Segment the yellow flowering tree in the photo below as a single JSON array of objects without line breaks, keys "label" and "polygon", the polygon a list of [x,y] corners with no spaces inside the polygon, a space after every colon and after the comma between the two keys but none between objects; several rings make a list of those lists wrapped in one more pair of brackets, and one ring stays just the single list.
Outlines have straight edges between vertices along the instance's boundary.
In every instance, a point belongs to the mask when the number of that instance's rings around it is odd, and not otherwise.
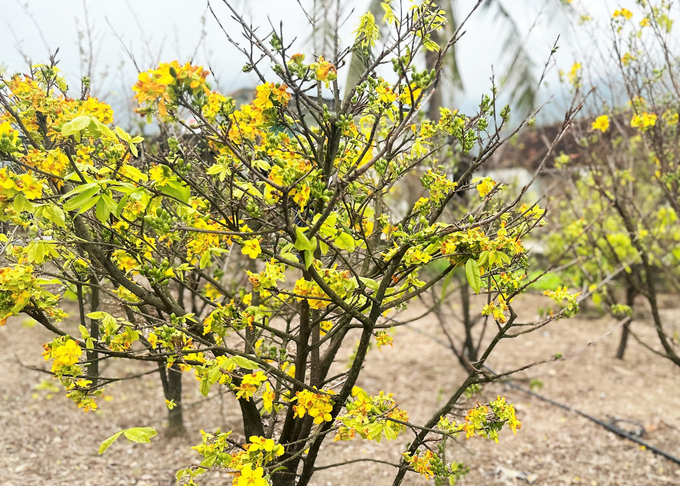
[{"label": "yellow flowering tree", "polygon": [[[501,427],[520,428],[512,407],[501,398],[456,419],[456,405],[469,387],[494,380],[483,366],[501,339],[516,336],[512,299],[526,288],[518,283],[528,264],[522,239],[541,223],[544,212],[500,196],[504,186],[488,178],[471,178],[503,142],[510,109],[496,110],[495,87],[471,117],[445,107],[436,120],[418,118],[441,73],[442,57],[458,38],[456,32],[444,46],[434,70],[421,70],[416,53],[432,44],[430,35],[445,26],[445,13],[428,0],[394,13],[382,35],[365,16],[353,45],[329,59],[293,54],[281,33],[271,32],[266,41],[233,11],[247,40],[245,71],[254,71],[261,79],[253,102],[237,107],[234,100],[211,89],[209,73],[201,67],[172,61],[142,73],[133,88],[140,115],[161,125],[163,137],[153,144],[114,125],[111,108],[82,91],[81,99],[71,99],[54,63],[1,81],[0,156],[7,163],[0,173],[0,218],[12,229],[4,239],[5,268],[0,269],[0,311],[3,321],[14,314],[27,313],[56,336],[45,348],[45,356],[75,402],[88,411],[108,381],[98,376],[95,364],[112,358],[157,362],[165,388],[176,374],[193,373],[204,396],[220,386],[234,394],[243,418],[243,440],[233,440],[231,432],[205,433],[197,449],[202,461],[179,471],[178,479],[188,485],[211,467],[232,471],[235,485],[309,485],[323,440],[393,440],[403,433],[414,433],[396,469],[395,486],[411,471],[452,481],[465,471],[459,463],[444,463],[446,440],[461,433],[496,439]],[[372,342],[400,347],[388,333],[392,316],[459,268],[474,292],[488,294],[485,312],[497,322],[493,338],[458,388],[425,424],[413,424],[391,393],[361,390],[357,384]],[[341,99],[336,72],[353,50],[384,34],[384,50],[374,58],[353,89]],[[417,167],[426,195],[406,209],[389,192]],[[339,374],[332,365],[354,329],[361,334],[350,366]],[[67,333],[63,324],[67,295],[78,301],[79,333]],[[475,210],[452,209],[457,194],[469,191],[475,196]],[[473,160],[454,180],[450,161],[465,154]],[[261,59],[267,59],[278,79],[273,81],[264,76]],[[386,79],[375,74],[378,66],[391,63],[394,72]],[[319,95],[327,88],[334,100],[333,107]],[[422,271],[436,262],[436,273]],[[442,444],[433,452],[433,439]]]},{"label": "yellow flowering tree", "polygon": [[[575,133],[579,154],[562,168],[561,179],[572,184],[564,184],[567,201],[562,204],[560,233],[553,236],[552,251],[561,265],[572,262],[565,274],[574,286],[588,289],[596,305],[604,308],[620,320],[623,327],[617,357],[623,359],[629,334],[654,352],[680,365],[680,350],[669,322],[665,322],[659,310],[658,295],[662,292],[677,293],[680,289],[680,227],[677,222],[680,211],[680,168],[677,148],[680,90],[676,81],[677,56],[669,47],[667,40],[674,23],[669,2],[638,2],[638,11],[632,12],[624,8],[614,11],[611,20],[614,50],[612,86],[620,89],[627,101],[618,106],[616,96],[597,98],[596,115],[591,125],[577,123]],[[657,343],[642,342],[631,327],[637,297],[647,301],[658,339]],[[657,50],[664,55],[656,57]]]}]

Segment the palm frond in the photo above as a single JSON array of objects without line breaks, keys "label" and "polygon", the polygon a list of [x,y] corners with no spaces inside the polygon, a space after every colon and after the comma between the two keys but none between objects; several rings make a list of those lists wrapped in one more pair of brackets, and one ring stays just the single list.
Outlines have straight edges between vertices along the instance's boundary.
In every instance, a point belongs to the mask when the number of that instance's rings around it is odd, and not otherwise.
[{"label": "palm frond", "polygon": [[[363,73],[367,69],[371,57],[371,53],[370,49],[361,49],[357,48],[352,53],[350,58],[345,86],[345,97],[349,96],[349,95],[356,86]],[[376,19],[381,18],[380,16],[383,11],[381,5],[383,0],[371,0],[370,2],[368,11],[372,13]],[[382,28],[384,28],[384,22],[378,22],[378,25]]]}]

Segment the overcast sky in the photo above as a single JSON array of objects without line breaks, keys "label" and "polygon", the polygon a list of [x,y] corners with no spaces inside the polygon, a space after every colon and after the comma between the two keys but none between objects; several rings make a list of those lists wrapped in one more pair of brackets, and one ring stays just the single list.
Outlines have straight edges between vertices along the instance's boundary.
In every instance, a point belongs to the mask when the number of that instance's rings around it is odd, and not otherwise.
[{"label": "overcast sky", "polygon": [[[253,76],[242,73],[244,59],[227,40],[204,0],[111,0],[105,1],[85,0],[94,38],[96,94],[112,103],[117,99],[130,98],[137,73],[125,49],[132,53],[141,69],[148,69],[158,62],[176,59],[186,61],[195,55],[193,62],[211,67],[221,92],[227,93],[257,84]],[[85,12],[83,0],[0,0],[5,24],[0,27],[0,63],[8,73],[27,70],[22,51],[34,63],[46,62],[49,53],[59,48],[59,65],[73,88],[78,89],[78,79],[83,75],[78,44],[79,31],[85,31]],[[548,85],[543,91],[543,100],[557,88],[557,69],[568,69],[575,60],[590,54],[592,44],[607,44],[605,33],[598,40],[584,38],[582,32],[574,31],[573,24],[578,15],[569,16],[568,10],[554,7],[560,0],[504,0],[503,4],[516,21],[530,49],[535,68],[539,73],[557,36],[561,37],[556,63],[547,77]],[[467,26],[465,35],[457,47],[462,75],[466,90],[457,97],[456,104],[469,111],[473,110],[482,93],[488,91],[493,66],[498,77],[505,61],[501,54],[501,46],[506,33],[501,22],[491,11],[475,13]],[[233,0],[232,4],[263,31],[268,31],[270,20],[275,26],[282,20],[285,34],[290,39],[297,36],[296,51],[311,53],[310,30],[297,0]],[[634,11],[634,0],[574,0],[572,4],[579,10],[587,9],[596,22],[605,25],[614,9],[624,6]],[[344,43],[351,43],[358,16],[367,9],[368,0],[343,0],[344,16],[348,17],[340,35]],[[212,6],[225,29],[240,41],[239,29],[221,0],[212,0]],[[477,0],[456,0],[457,18],[465,17]],[[299,0],[305,6],[311,5],[313,0]]]}]

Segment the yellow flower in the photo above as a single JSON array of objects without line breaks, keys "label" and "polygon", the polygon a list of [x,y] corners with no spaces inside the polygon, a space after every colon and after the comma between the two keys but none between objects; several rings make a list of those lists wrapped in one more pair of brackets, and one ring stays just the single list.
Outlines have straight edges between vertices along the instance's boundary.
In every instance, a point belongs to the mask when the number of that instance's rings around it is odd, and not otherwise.
[{"label": "yellow flower", "polygon": [[221,297],[222,295],[220,291],[210,283],[207,283],[204,288],[204,292],[206,297],[211,300],[215,301]]},{"label": "yellow flower", "polygon": [[640,26],[643,27],[649,26],[650,22],[649,18],[645,17],[639,23]]},{"label": "yellow flower", "polygon": [[396,100],[397,96],[392,90],[389,86],[381,86],[376,87],[376,92],[378,93],[381,102],[391,104]]},{"label": "yellow flower", "polygon": [[246,464],[241,471],[240,477],[236,478],[235,485],[238,486],[268,486],[268,482],[263,476],[264,472],[262,467],[258,467],[253,470],[251,464]]},{"label": "yellow flower", "polygon": [[58,367],[65,366],[70,366],[77,363],[82,353],[82,349],[74,340],[70,339],[62,346],[59,346],[53,353],[54,361],[53,366],[53,370]]},{"label": "yellow flower", "polygon": [[429,480],[430,476],[434,476],[434,473],[432,469],[432,465],[430,461],[433,459],[434,455],[432,451],[429,450],[425,452],[424,457],[420,458],[417,454],[412,457],[407,454],[409,453],[401,453],[414,470],[414,471],[422,476],[424,476],[426,480]]},{"label": "yellow flower", "polygon": [[268,412],[271,413],[273,409],[273,402],[275,397],[275,393],[271,388],[268,382],[265,385],[265,390],[262,395],[264,409]]},{"label": "yellow flower", "polygon": [[591,126],[592,130],[599,130],[602,132],[606,132],[609,128],[609,119],[607,115],[601,115],[594,120],[596,121],[593,121]]},{"label": "yellow flower", "polygon": [[328,320],[320,322],[320,335],[323,336],[329,331],[332,329],[333,325],[332,321]]},{"label": "yellow flower", "polygon": [[237,392],[236,399],[244,398],[248,400],[256,393],[260,386],[262,382],[266,381],[266,376],[261,370],[256,373],[250,374],[243,376],[242,381],[240,386],[233,387]]},{"label": "yellow flower", "polygon": [[[324,422],[331,422],[333,419],[330,413],[333,409],[333,403],[330,396],[314,393],[308,390],[297,392],[293,401],[297,401],[297,405],[294,406],[295,416],[301,418],[308,414],[314,418],[314,423],[318,425]],[[332,393],[331,390],[326,393]]]},{"label": "yellow flower", "polygon": [[307,186],[304,186],[300,189],[295,189],[290,193],[293,194],[293,199],[303,210],[306,205],[311,193],[311,189]]},{"label": "yellow flower", "polygon": [[248,453],[259,451],[257,450],[262,450],[266,453],[270,452],[274,452],[278,457],[284,453],[284,449],[282,445],[277,445],[274,440],[270,439],[266,439],[263,437],[255,436],[251,436],[250,441],[252,444],[248,446]]},{"label": "yellow flower", "polygon": [[317,63],[311,64],[313,65],[309,66],[315,69],[316,80],[323,81],[327,89],[329,87],[329,83],[337,78],[337,70],[335,66],[329,62],[325,60],[323,56],[320,56]]},{"label": "yellow flower", "polygon": [[217,115],[220,111],[223,105],[228,102],[227,98],[218,93],[212,92],[208,96],[208,102],[202,109],[203,113],[206,118],[210,120],[214,120]]},{"label": "yellow flower", "polygon": [[378,331],[375,335],[376,341],[379,348],[385,345],[393,346],[393,338],[385,331]]},{"label": "yellow flower", "polygon": [[628,20],[629,20],[633,17],[633,13],[627,9],[623,8],[619,9],[621,10],[617,10],[613,13],[612,18],[623,17]]},{"label": "yellow flower", "polygon": [[399,97],[400,101],[405,104],[409,105],[417,100],[423,90],[420,88],[415,88],[413,84],[412,86],[406,86],[401,89],[401,93]]},{"label": "yellow flower", "polygon": [[19,184],[17,186],[21,185],[20,189],[24,194],[27,199],[31,200],[40,198],[42,195],[42,191],[43,187],[41,183],[35,180],[31,174],[28,173],[21,175]]},{"label": "yellow flower", "polygon": [[261,252],[261,248],[260,246],[259,239],[254,239],[245,241],[242,247],[242,253],[248,256],[252,259],[256,259]]},{"label": "yellow flower", "polygon": [[152,332],[153,333],[149,333],[148,340],[152,347],[153,348],[155,348],[157,344],[158,340],[158,338],[156,334]]},{"label": "yellow flower", "polygon": [[644,131],[651,126],[655,126],[657,117],[657,115],[652,113],[642,112],[644,113],[634,115],[631,120],[631,127],[639,128]]},{"label": "yellow flower", "polygon": [[478,182],[476,187],[479,193],[480,197],[485,197],[489,194],[496,184],[491,178],[487,177]]},{"label": "yellow flower", "polygon": [[12,128],[10,123],[8,122],[2,122],[4,123],[0,123],[0,136],[5,135],[12,138],[15,132]]},{"label": "yellow flower", "polygon": [[139,265],[137,261],[133,257],[123,250],[115,250],[112,255],[114,259],[118,264],[119,268],[127,272],[132,271],[137,269]]},{"label": "yellow flower", "polygon": [[109,124],[113,122],[114,117],[112,108],[108,104],[101,102],[96,98],[90,97],[81,104],[79,112],[82,115],[92,114],[103,124]]},{"label": "yellow flower", "polygon": [[568,75],[569,81],[571,84],[575,86],[579,84],[580,72],[582,67],[581,63],[577,62],[573,64],[571,69]]}]

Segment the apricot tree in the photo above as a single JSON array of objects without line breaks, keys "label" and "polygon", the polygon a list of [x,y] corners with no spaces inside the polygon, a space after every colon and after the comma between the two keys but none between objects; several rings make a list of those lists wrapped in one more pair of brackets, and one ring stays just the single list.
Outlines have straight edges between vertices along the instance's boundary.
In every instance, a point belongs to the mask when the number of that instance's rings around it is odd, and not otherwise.
[{"label": "apricot tree", "polygon": [[[90,411],[107,382],[96,373],[96,363],[115,358],[156,362],[160,368],[194,373],[205,396],[215,387],[228,388],[240,405],[246,444],[227,433],[205,434],[197,448],[203,462],[178,471],[178,480],[189,483],[210,468],[225,468],[235,473],[235,484],[308,484],[315,471],[320,447],[327,438],[379,440],[414,433],[396,468],[394,485],[401,484],[407,471],[454,480],[466,470],[460,464],[444,462],[445,442],[461,433],[495,439],[505,424],[515,432],[521,425],[503,396],[454,418],[454,407],[469,387],[496,379],[483,366],[500,341],[545,325],[517,328],[512,299],[526,287],[520,282],[528,264],[522,241],[545,217],[538,206],[497,198],[503,187],[489,178],[470,178],[503,142],[510,109],[497,107],[495,87],[472,117],[443,107],[437,120],[422,120],[419,113],[435,89],[445,54],[459,37],[460,27],[441,48],[430,37],[445,25],[445,13],[427,0],[396,12],[386,1],[384,20],[362,15],[354,45],[336,51],[334,59],[309,58],[292,50],[281,31],[261,36],[233,10],[247,43],[245,68],[262,79],[252,103],[237,107],[233,99],[212,90],[204,68],[172,61],[142,73],[133,88],[141,115],[160,124],[161,139],[152,144],[114,125],[111,107],[88,95],[86,79],[79,99],[71,98],[54,62],[2,81],[0,154],[7,166],[0,170],[0,214],[8,227],[0,272],[0,311],[3,321],[25,312],[56,335],[45,347],[45,357],[77,406]],[[472,291],[489,296],[483,311],[496,325],[464,381],[427,422],[415,425],[390,393],[362,391],[357,385],[372,340],[381,346],[393,344],[388,318],[458,268],[463,269]],[[351,92],[341,97],[336,72],[352,52],[382,43]],[[401,213],[388,191],[417,167],[428,194]],[[64,331],[62,301],[66,292],[77,298],[81,323],[75,336]],[[453,216],[444,209],[463,190],[477,198],[476,208]],[[354,329],[361,335],[348,369],[334,363]],[[473,161],[455,181],[445,169],[463,152]],[[419,69],[418,51],[433,50],[439,58],[432,70]],[[419,272],[433,261],[445,262],[435,275]],[[386,78],[376,74],[387,66],[393,71]],[[379,35],[378,21],[387,23],[386,34]],[[149,437],[147,429],[125,434]],[[576,110],[565,117],[565,129]],[[279,78],[274,83],[266,66]]]}]

